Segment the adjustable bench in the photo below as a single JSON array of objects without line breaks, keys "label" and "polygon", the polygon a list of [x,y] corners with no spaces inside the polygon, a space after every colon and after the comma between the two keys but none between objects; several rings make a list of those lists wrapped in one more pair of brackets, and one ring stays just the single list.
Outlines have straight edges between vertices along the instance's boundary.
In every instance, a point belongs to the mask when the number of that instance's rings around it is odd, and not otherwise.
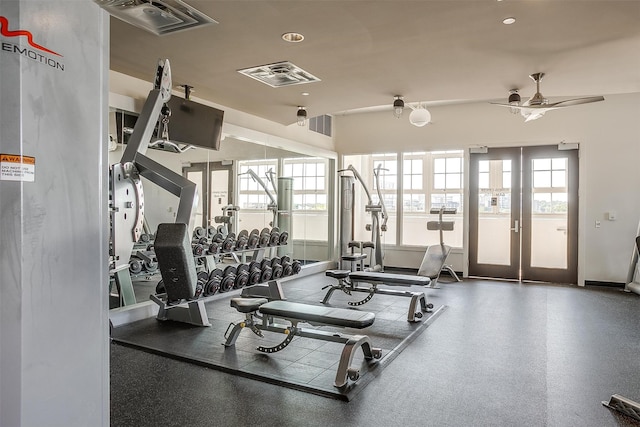
[{"label": "adjustable bench", "polygon": [[[338,283],[325,286],[323,289],[329,288],[322,301],[323,304],[327,304],[332,295],[335,290],[340,290],[349,295],[353,292],[362,292],[370,294],[360,301],[348,301],[349,306],[357,306],[365,304],[372,299],[375,294],[407,297],[411,298],[408,314],[408,321],[413,322],[423,317],[423,312],[429,312],[433,308],[433,304],[427,304],[424,292],[401,291],[381,288],[377,285],[392,286],[400,286],[407,287],[416,285],[423,286],[428,286],[430,283],[430,278],[426,277],[400,274],[396,274],[377,272],[368,272],[360,271],[352,272],[348,270],[328,270],[324,273],[328,276],[338,280]],[[367,287],[357,286],[360,282],[368,283],[372,286]],[[418,302],[420,306],[420,310],[418,310]]]},{"label": "adjustable bench", "polygon": [[[333,332],[299,327],[298,323],[307,323],[313,325],[324,325],[362,329],[372,325],[375,319],[375,314],[354,310],[317,306],[279,300],[269,302],[267,298],[231,298],[230,305],[240,312],[246,314],[245,321],[236,324],[231,323],[225,333],[225,346],[229,347],[234,345],[242,329],[247,327],[258,336],[263,337],[262,331],[267,331],[286,334],[285,339],[280,343],[272,347],[257,346],[258,351],[266,353],[273,353],[282,350],[289,345],[295,336],[317,339],[344,344],[335,378],[334,385],[339,388],[345,386],[348,382],[348,378],[355,382],[359,377],[359,369],[350,366],[353,360],[354,352],[361,347],[366,360],[380,359],[382,354],[381,349],[372,347],[369,337],[365,335],[349,335]],[[282,319],[288,321],[290,325],[277,324],[274,319]]]}]

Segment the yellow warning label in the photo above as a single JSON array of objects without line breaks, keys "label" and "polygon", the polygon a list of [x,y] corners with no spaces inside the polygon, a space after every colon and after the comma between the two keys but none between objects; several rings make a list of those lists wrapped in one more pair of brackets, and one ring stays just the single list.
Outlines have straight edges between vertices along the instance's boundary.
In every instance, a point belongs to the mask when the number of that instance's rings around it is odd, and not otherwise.
[{"label": "yellow warning label", "polygon": [[15,163],[19,163],[26,164],[35,165],[35,158],[30,156],[13,155],[7,154],[0,154],[0,162]]},{"label": "yellow warning label", "polygon": [[0,153],[0,181],[10,181],[35,182],[35,157]]}]

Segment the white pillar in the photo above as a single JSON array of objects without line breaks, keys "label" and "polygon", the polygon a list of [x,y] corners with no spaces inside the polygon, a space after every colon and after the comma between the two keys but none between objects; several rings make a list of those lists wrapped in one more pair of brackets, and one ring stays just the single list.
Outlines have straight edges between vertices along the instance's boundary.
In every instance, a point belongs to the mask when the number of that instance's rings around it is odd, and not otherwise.
[{"label": "white pillar", "polygon": [[[1,0],[0,9],[0,155],[2,169],[0,173],[0,426],[109,426],[109,385],[107,168],[108,62],[109,43],[108,16],[92,1]],[[32,34],[31,43],[25,33],[19,34],[18,29]]]}]

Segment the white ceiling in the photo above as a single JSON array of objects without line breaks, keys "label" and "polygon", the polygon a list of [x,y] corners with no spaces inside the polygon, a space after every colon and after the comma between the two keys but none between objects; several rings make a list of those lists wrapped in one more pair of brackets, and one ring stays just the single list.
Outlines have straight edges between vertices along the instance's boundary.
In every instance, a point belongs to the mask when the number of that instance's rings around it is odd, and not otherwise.
[{"label": "white ceiling", "polygon": [[[196,88],[193,96],[284,124],[294,123],[297,105],[307,106],[310,116],[360,111],[391,104],[395,94],[403,95],[406,102],[478,101],[487,100],[505,101],[511,88],[519,88],[524,101],[536,91],[528,75],[535,72],[546,72],[541,91],[549,99],[640,92],[640,0],[389,0],[378,1],[362,0],[255,0],[185,0],[188,4],[217,20],[219,24],[158,37],[111,17],[111,69],[152,82],[158,58],[169,58],[175,85],[188,84]],[[272,63],[288,60],[322,80],[315,83],[274,88],[237,73],[238,69]],[[294,44],[283,41],[280,36],[287,31],[301,32],[306,37],[302,43]],[[512,25],[502,25],[502,20],[511,15],[518,21]]]}]

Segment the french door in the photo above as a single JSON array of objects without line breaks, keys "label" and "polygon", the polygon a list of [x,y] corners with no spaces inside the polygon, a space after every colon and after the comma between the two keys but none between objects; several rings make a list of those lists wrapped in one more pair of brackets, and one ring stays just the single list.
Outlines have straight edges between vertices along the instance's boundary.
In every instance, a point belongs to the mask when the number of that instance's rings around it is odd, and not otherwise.
[{"label": "french door", "polygon": [[222,208],[230,204],[232,199],[233,183],[233,170],[231,165],[223,164],[220,162],[211,162],[207,163],[197,163],[183,168],[183,175],[191,181],[197,184],[198,196],[198,203],[195,215],[195,226],[207,227],[214,224],[214,218],[223,214]]},{"label": "french door", "polygon": [[578,150],[558,150],[558,146],[534,146],[536,147],[494,148],[485,153],[470,155],[470,177],[469,276],[500,278],[524,281],[538,281],[560,283],[577,283],[578,172]]}]

